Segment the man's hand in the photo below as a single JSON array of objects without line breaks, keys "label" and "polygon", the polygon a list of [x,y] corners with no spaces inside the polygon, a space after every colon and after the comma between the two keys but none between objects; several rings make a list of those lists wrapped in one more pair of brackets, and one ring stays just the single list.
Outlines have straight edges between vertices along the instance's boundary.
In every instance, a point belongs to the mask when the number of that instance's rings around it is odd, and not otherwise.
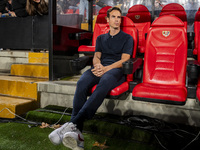
[{"label": "man's hand", "polygon": [[109,66],[103,66],[103,65],[99,63],[99,64],[94,65],[94,69],[91,70],[94,75],[98,77],[102,77],[105,73],[111,69]]},{"label": "man's hand", "polygon": [[101,77],[104,73],[104,69],[105,67],[101,64],[100,63],[95,65],[94,64],[94,69],[91,70],[94,75],[98,77]]}]

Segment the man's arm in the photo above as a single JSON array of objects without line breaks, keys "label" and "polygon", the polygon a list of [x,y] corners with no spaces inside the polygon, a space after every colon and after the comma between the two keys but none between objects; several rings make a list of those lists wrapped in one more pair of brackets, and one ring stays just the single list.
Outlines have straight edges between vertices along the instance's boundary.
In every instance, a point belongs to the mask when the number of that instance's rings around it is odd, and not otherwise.
[{"label": "man's arm", "polygon": [[97,64],[101,64],[100,58],[101,60],[101,52],[95,52],[93,59],[93,66],[95,66]]},{"label": "man's arm", "polygon": [[101,60],[101,54],[103,53],[99,52],[95,52],[93,59],[93,64],[94,68],[91,70],[94,75],[98,77],[101,77],[99,76],[103,73],[102,69],[103,65],[102,66],[101,62],[100,58]]},{"label": "man's arm", "polygon": [[121,57],[121,60],[118,61],[110,65],[106,66],[105,66],[102,68],[104,73],[105,73],[110,70],[116,68],[121,68],[123,63],[124,62],[130,59],[130,55],[125,53],[123,53]]},{"label": "man's arm", "polygon": [[[101,63],[96,63],[98,64],[94,65],[94,69],[92,69],[93,74],[98,77],[100,77],[105,73],[110,70],[116,68],[120,68],[122,67],[122,63],[130,59],[130,55],[125,53],[123,53],[121,57],[121,60],[118,61],[112,64],[107,66],[103,66]],[[94,63],[94,58],[93,60],[93,65]],[[96,61],[98,62],[98,60]]]}]

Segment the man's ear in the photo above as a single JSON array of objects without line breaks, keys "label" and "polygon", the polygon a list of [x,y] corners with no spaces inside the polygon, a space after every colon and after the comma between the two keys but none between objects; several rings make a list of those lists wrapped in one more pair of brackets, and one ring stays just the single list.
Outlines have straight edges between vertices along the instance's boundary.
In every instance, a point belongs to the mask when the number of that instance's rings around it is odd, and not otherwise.
[{"label": "man's ear", "polygon": [[107,21],[108,22],[109,22],[109,18],[106,16],[105,18]]}]

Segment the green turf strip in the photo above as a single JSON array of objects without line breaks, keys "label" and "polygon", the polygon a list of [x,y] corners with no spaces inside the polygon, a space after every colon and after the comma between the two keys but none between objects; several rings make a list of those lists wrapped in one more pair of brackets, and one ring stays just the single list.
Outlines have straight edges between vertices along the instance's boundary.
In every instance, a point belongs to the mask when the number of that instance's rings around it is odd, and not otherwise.
[{"label": "green turf strip", "polygon": [[[61,144],[57,146],[53,145],[48,139],[48,135],[53,129],[48,128],[42,129],[38,127],[30,128],[25,124],[13,123],[0,123],[0,149],[3,150],[69,150]],[[106,140],[107,140],[107,144],[105,145],[109,146],[108,150],[150,150],[159,149],[146,144],[132,141],[128,140],[124,140],[115,138],[109,138],[106,136],[88,133],[84,133],[85,143],[85,150],[100,149],[98,148],[93,148],[93,144],[97,141],[101,143],[102,143]]]},{"label": "green turf strip", "polygon": [[[156,131],[149,130],[145,130],[134,127],[129,127],[131,126],[116,124],[126,118],[118,116],[106,114],[96,114],[94,119],[86,121],[84,125],[85,150],[91,150],[93,145],[96,140],[102,143],[107,139],[107,145],[110,146],[109,149],[118,150],[142,150],[149,149],[147,150],[156,149],[162,149],[162,145],[166,147],[170,150],[173,149],[181,149],[185,147],[189,142],[194,141],[188,146],[187,150],[194,149],[200,146],[200,137],[193,141],[200,130],[199,128],[190,127],[181,125],[181,126],[174,124],[169,124],[161,121],[161,125],[159,122],[153,121],[153,124],[150,125],[155,126]],[[66,108],[57,106],[47,106],[46,108],[37,110],[35,111],[31,111],[27,114],[26,119],[38,122],[45,122],[51,124],[56,123],[61,117]],[[70,120],[70,114],[72,110],[71,109],[67,109],[66,113],[69,115],[64,115],[59,123],[62,124]],[[135,122],[138,126],[147,125],[146,127],[149,127],[148,124],[138,124]],[[47,136],[50,132],[45,134]],[[51,111],[57,111],[53,113]],[[175,129],[181,129],[179,130],[173,130]],[[1,135],[1,129],[0,132]]]},{"label": "green turf strip", "polygon": [[[137,128],[134,129],[125,125],[121,125],[93,119],[94,120],[89,120],[84,123],[84,131],[93,132],[99,134],[105,135],[106,136],[119,138],[123,139],[140,141],[147,142],[150,140],[151,140],[152,134],[149,132],[143,130],[135,129]],[[54,124],[55,123],[60,119],[61,115],[59,114],[45,112],[31,111],[27,114],[27,119],[33,121],[41,122],[45,122],[50,124]],[[66,115],[65,114],[59,123],[62,124],[70,120],[70,116]]]}]

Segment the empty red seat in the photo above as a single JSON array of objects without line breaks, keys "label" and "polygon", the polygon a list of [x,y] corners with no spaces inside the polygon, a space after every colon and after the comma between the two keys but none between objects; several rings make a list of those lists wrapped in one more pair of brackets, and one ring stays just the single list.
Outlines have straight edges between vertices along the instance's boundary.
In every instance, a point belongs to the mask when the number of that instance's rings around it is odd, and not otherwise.
[{"label": "empty red seat", "polygon": [[197,12],[196,12],[194,24],[194,31],[195,35],[194,40],[194,47],[193,54],[196,55],[197,55],[198,51],[199,43],[199,39],[200,31],[199,33],[200,29],[200,7]]},{"label": "empty red seat", "polygon": [[73,9],[66,9],[66,12],[64,13],[69,14],[73,14]]},{"label": "empty red seat", "polygon": [[111,8],[111,6],[107,6],[102,8],[99,10],[99,12],[97,16],[96,23],[102,23],[106,24],[107,22],[107,18],[106,20],[107,14],[107,10]]},{"label": "empty red seat", "polygon": [[[194,49],[193,54],[196,54],[197,56],[197,60],[200,66],[200,48],[199,44],[200,40],[199,35],[200,26],[199,21],[200,17],[199,19],[200,9],[200,7],[197,13],[196,12],[195,21],[195,25],[194,29],[195,35],[195,43],[196,53]],[[197,87],[196,96],[199,101],[200,101],[200,77],[199,75],[198,80]]]},{"label": "empty red seat", "polygon": [[[121,26],[121,30],[128,34],[129,34],[133,37],[134,41],[133,53],[132,57],[134,58],[136,57],[136,53],[138,40],[138,33],[136,28],[134,24],[130,18],[126,17],[122,17]],[[133,75],[131,74],[129,75],[127,75],[127,79],[126,82],[123,83],[119,86],[111,90],[108,94],[111,98],[117,98],[124,93],[128,91],[129,91],[129,82],[132,81],[133,81]],[[140,66],[142,63],[142,59],[139,59],[135,61],[135,66]],[[92,92],[96,89],[96,85],[91,89],[91,93]]]},{"label": "empty red seat", "polygon": [[96,40],[98,36],[105,33],[109,31],[108,27],[107,26],[107,21],[106,17],[107,15],[107,11],[110,7],[111,9],[111,6],[105,6],[107,7],[103,7],[99,12],[99,16],[98,14],[94,29],[92,41],[92,46],[81,45],[78,49],[78,52],[83,53],[94,53],[95,51]]},{"label": "empty red seat", "polygon": [[78,48],[78,52],[81,53],[94,53],[95,51],[96,40],[99,35],[107,33],[109,30],[109,26],[106,25],[108,24],[102,24],[96,23],[94,29],[92,41],[92,46],[82,45]]},{"label": "empty red seat", "polygon": [[152,23],[151,28],[147,34],[147,38],[144,61],[143,74],[143,83],[136,85],[132,92],[133,99],[136,100],[163,103],[174,104],[178,104],[180,105],[185,104],[187,96],[187,91],[185,83],[186,83],[186,76],[187,54],[187,36],[185,27],[183,22],[178,18],[174,16],[166,15],[158,18]]},{"label": "empty red seat", "polygon": [[196,96],[199,101],[200,101],[200,78],[199,76],[197,87]]},{"label": "empty red seat", "polygon": [[146,40],[145,39],[145,35],[148,31],[150,27],[151,23],[151,15],[149,11],[146,6],[139,4],[137,5],[135,5],[131,7],[128,11],[127,15],[126,16],[130,18],[134,23],[135,27],[138,29],[139,37],[138,52],[143,53],[144,53],[145,49],[145,44]]},{"label": "empty red seat", "polygon": [[168,4],[163,7],[159,16],[168,15],[176,16],[177,17],[181,19],[184,23],[184,25],[187,31],[187,17],[186,12],[183,6],[177,3],[171,3],[169,4]]}]

